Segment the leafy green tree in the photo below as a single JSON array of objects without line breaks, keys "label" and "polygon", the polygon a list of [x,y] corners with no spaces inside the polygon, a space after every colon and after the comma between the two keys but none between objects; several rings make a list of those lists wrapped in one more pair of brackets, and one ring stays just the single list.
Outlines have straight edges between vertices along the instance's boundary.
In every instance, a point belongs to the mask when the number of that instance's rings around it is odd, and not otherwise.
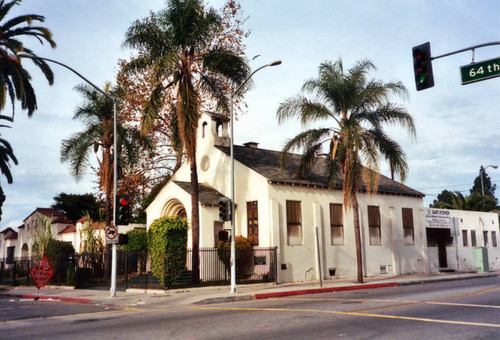
[{"label": "leafy green tree", "polygon": [[[21,4],[21,0],[6,1],[2,0],[0,4],[0,106],[0,111],[5,108],[7,96],[9,96],[12,104],[12,117],[14,117],[14,108],[16,100],[20,102],[23,109],[28,111],[30,117],[37,108],[37,104],[35,91],[31,83],[31,76],[28,72],[22,65],[16,53],[23,52],[35,57],[35,53],[23,43],[20,39],[26,37],[32,37],[42,44],[46,41],[53,49],[56,45],[52,38],[52,34],[49,29],[41,26],[34,25],[34,23],[43,23],[45,19],[43,16],[34,14],[24,15],[8,18],[8,14],[13,7]],[[50,84],[53,84],[53,73],[45,61],[38,59],[32,59],[33,63],[41,70]]]},{"label": "leafy green tree", "polygon": [[98,201],[94,195],[89,193],[85,194],[73,194],[61,193],[53,198],[55,203],[51,205],[51,208],[55,209],[63,213],[70,219],[74,222],[85,216],[87,212],[92,220],[99,220],[100,212],[103,207],[102,202]]},{"label": "leafy green tree", "polygon": [[[295,150],[303,150],[303,155],[296,173],[299,178],[306,176],[312,167],[318,156],[323,155],[323,144],[328,144],[328,164],[326,170],[329,186],[334,186],[337,181],[342,181],[345,209],[351,208],[353,213],[357,263],[357,282],[363,283],[361,244],[358,204],[358,193],[362,188],[371,193],[376,193],[379,176],[378,172],[381,155],[387,160],[392,170],[404,180],[408,170],[405,153],[397,142],[389,138],[384,131],[384,124],[397,124],[407,129],[412,135],[416,134],[413,119],[404,108],[389,102],[390,94],[406,95],[407,91],[401,82],[384,82],[377,80],[367,80],[368,72],[376,67],[368,60],[358,61],[350,70],[345,70],[342,60],[334,62],[325,62],[320,65],[318,77],[305,81],[301,91],[308,93],[309,97],[302,94],[289,98],[278,107],[277,116],[280,123],[292,118],[297,118],[306,130],[288,141],[282,151],[282,164],[286,164],[287,154]],[[308,124],[324,121],[332,125],[328,127],[313,128],[307,129]]]},{"label": "leafy green tree", "polygon": [[[169,127],[172,129],[175,141],[180,141],[190,167],[192,191],[191,199],[192,209],[191,224],[193,257],[192,255],[193,280],[196,284],[199,280],[199,199],[196,157],[196,140],[201,101],[206,100],[215,100],[217,109],[228,112],[228,90],[224,85],[241,84],[249,73],[249,68],[244,59],[229,44],[225,46],[213,45],[215,34],[222,29],[221,16],[212,8],[205,8],[202,0],[168,0],[166,8],[132,24],[127,32],[124,45],[139,50],[138,56],[129,63],[129,70],[147,69],[151,71],[151,77],[155,82],[152,92],[144,111],[142,122],[143,128],[147,129],[155,119],[159,119],[163,109],[171,111]],[[174,89],[175,105],[170,105],[163,101],[167,89]]]},{"label": "leafy green tree", "polygon": [[498,201],[493,197],[488,195],[482,196],[482,194],[477,192],[473,192],[468,196],[464,196],[460,191],[454,191],[451,204],[445,202],[439,201],[435,204],[434,208],[448,209],[461,210],[472,211],[495,212],[500,211],[500,207],[498,207]]},{"label": "leafy green tree", "polygon": [[474,180],[474,184],[473,186],[470,190],[470,194],[471,194],[475,192],[482,194],[481,178],[481,174],[482,176],[483,181],[484,195],[487,196],[495,197],[496,184],[493,184],[490,177],[485,171],[485,170],[482,165],[479,170],[479,174]]},{"label": "leafy green tree", "polygon": [[[112,152],[113,140],[113,102],[89,85],[80,85],[75,88],[84,97],[84,103],[77,107],[73,119],[82,121],[85,125],[83,130],[62,141],[61,152],[61,161],[69,163],[71,173],[78,182],[90,167],[89,156],[93,150],[98,163],[97,173],[99,180],[99,187],[104,192],[106,207],[106,225],[111,225],[111,204],[113,189],[113,169],[112,162],[113,156]],[[139,149],[137,141],[141,140],[139,135],[119,124],[117,124],[119,161],[134,163]],[[106,93],[111,93],[111,87],[109,83],[105,86]]]},{"label": "leafy green tree", "polygon": [[454,193],[445,189],[439,195],[438,193],[437,199],[433,201],[434,202],[428,206],[431,208],[439,208],[444,204],[452,205],[453,203]]}]

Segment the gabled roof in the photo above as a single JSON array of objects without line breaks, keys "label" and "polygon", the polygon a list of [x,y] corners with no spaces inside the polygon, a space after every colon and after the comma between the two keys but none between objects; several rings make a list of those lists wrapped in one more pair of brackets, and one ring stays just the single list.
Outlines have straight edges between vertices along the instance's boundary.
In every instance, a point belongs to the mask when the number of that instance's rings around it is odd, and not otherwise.
[{"label": "gabled roof", "polygon": [[[225,196],[213,188],[206,184],[199,184],[199,201],[202,205],[211,206],[218,206],[219,198],[224,197]],[[192,195],[192,187],[190,182],[174,181],[175,185],[176,184],[189,194]]]},{"label": "gabled roof", "polygon": [[13,229],[10,227],[9,227],[5,229],[1,231],[0,230],[0,234],[3,234],[4,236],[8,234],[10,231],[10,233],[14,233],[17,234],[17,232]]},{"label": "gabled roof", "polygon": [[[296,154],[289,154],[287,160],[287,165],[282,170],[280,167],[280,160],[281,152],[251,147],[246,147],[234,145],[234,159],[252,169],[264,177],[270,182],[274,184],[280,184],[309,186],[321,188],[328,188],[328,183],[326,175],[327,160],[323,158],[317,158],[315,163],[309,174],[304,178],[300,179],[296,178],[295,173],[300,161],[302,155]],[[424,197],[424,194],[411,188],[380,174],[379,186],[376,193],[385,194],[389,194],[419,197]],[[216,146],[215,147],[230,156],[230,147]],[[333,189],[342,190],[342,177],[334,186]],[[366,192],[366,187],[361,189]]]},{"label": "gabled roof", "polygon": [[51,222],[53,223],[68,224],[73,224],[73,220],[72,222],[69,218],[67,218],[65,214],[51,208],[36,208],[30,215],[23,220],[23,223],[37,212],[47,217],[52,217],[55,219]]}]

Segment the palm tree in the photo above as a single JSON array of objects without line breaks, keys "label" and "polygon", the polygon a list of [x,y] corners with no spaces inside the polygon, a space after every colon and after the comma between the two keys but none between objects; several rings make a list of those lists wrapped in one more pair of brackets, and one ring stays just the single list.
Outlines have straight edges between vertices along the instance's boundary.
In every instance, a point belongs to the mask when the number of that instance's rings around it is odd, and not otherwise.
[{"label": "palm tree", "polygon": [[[7,140],[0,138],[0,170],[7,179],[7,181],[10,185],[13,181],[12,175],[10,169],[10,161],[17,165],[18,164],[17,159],[14,154],[12,148],[10,144]],[[12,118],[4,116],[0,116],[0,119],[8,120],[8,121],[12,122]],[[0,127],[8,127],[10,126],[4,125],[0,125]],[[0,206],[1,208],[1,203]]]},{"label": "palm tree", "polygon": [[227,89],[224,84],[240,84],[250,72],[245,60],[229,47],[216,46],[212,44],[215,34],[222,29],[220,16],[213,8],[205,9],[202,0],[169,0],[165,9],[132,24],[126,34],[124,45],[137,49],[140,54],[129,63],[129,69],[151,69],[151,79],[155,84],[144,113],[142,123],[143,127],[148,128],[164,109],[170,107],[163,99],[166,91],[173,90],[176,102],[171,111],[172,122],[170,127],[181,142],[187,159],[190,165],[192,192],[191,199],[192,211],[191,222],[193,255],[192,260],[193,282],[199,282],[199,222],[198,183],[196,157],[196,139],[200,110],[203,100],[216,100],[218,110],[228,111]]},{"label": "palm tree", "polygon": [[[15,5],[19,5],[22,0],[15,0],[8,2],[0,0],[0,99],[0,110],[4,110],[7,96],[8,95],[12,104],[12,116],[14,116],[14,105],[16,100],[20,101],[23,109],[28,109],[28,116],[31,116],[37,108],[37,103],[34,89],[31,84],[31,76],[22,66],[20,61],[16,54],[22,52],[29,54],[36,57],[33,51],[25,46],[19,39],[24,36],[33,37],[41,43],[48,42],[53,49],[56,45],[52,38],[52,33],[47,28],[39,26],[32,26],[33,22],[44,22],[45,18],[43,16],[32,14],[18,16],[7,20],[8,13]],[[32,59],[35,64],[44,74],[50,85],[53,83],[53,75],[51,70],[44,60],[37,59]]]},{"label": "palm tree", "polygon": [[[111,225],[111,203],[113,188],[113,167],[112,163],[113,131],[113,102],[94,88],[88,85],[80,85],[75,88],[84,98],[84,103],[76,109],[73,119],[82,121],[85,125],[83,130],[62,141],[61,152],[61,162],[69,162],[71,174],[78,182],[90,166],[89,155],[93,150],[96,156],[98,164],[97,171],[99,179],[99,187],[104,192],[106,200],[106,225]],[[137,145],[138,136],[127,129],[122,124],[117,124],[119,161],[128,161],[132,164],[136,158],[138,150]],[[105,85],[105,92],[110,93],[110,83]]]},{"label": "palm tree", "polygon": [[471,211],[496,212],[500,211],[500,207],[498,207],[498,201],[493,197],[489,195],[484,196],[478,192],[473,192],[468,196],[464,196],[460,191],[455,191],[452,195],[452,204],[440,201],[435,201],[434,207],[444,209],[462,210]]},{"label": "palm tree", "polygon": [[296,175],[301,178],[308,173],[318,156],[323,156],[323,144],[328,143],[328,165],[326,169],[329,187],[333,187],[337,181],[342,181],[344,208],[352,208],[353,214],[357,264],[357,282],[363,283],[361,243],[357,193],[362,189],[370,193],[376,193],[379,177],[378,168],[381,155],[388,161],[392,172],[400,175],[401,181],[405,179],[408,169],[405,154],[398,143],[388,137],[383,130],[383,124],[398,124],[407,129],[412,135],[416,134],[413,120],[406,110],[389,102],[390,94],[405,95],[407,91],[402,82],[387,82],[367,79],[368,72],[376,67],[368,60],[359,61],[346,72],[341,59],[335,62],[325,62],[320,65],[318,77],[305,81],[301,91],[308,93],[310,97],[301,94],[290,98],[280,105],[277,112],[277,117],[280,123],[291,118],[297,118],[306,129],[310,123],[325,121],[334,124],[330,127],[308,129],[286,142],[282,154],[282,164],[286,163],[287,153],[300,149],[304,151]]}]

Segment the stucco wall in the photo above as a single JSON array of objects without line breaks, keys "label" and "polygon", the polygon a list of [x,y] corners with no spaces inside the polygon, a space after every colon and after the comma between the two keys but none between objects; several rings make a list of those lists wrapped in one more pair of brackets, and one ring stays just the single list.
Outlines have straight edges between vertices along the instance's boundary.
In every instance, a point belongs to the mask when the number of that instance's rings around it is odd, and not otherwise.
[{"label": "stucco wall", "polygon": [[[330,203],[343,204],[343,195],[341,191],[282,185],[270,185],[270,196],[273,213],[264,217],[259,209],[260,232],[272,235],[272,231],[266,232],[266,229],[275,227],[278,231],[274,238],[277,242],[273,245],[279,247],[279,274],[281,282],[313,280],[319,278],[319,270],[315,229],[318,228],[322,278],[326,279],[333,278],[351,278],[356,276],[356,258],[352,210],[344,211],[344,225],[345,245],[331,245],[330,212],[329,207]],[[400,274],[425,271],[425,253],[424,248],[425,234],[423,230],[422,199],[402,196],[359,194],[359,210],[364,268],[365,276],[381,275],[381,266],[385,266],[386,274]],[[301,201],[303,232],[303,245],[288,245],[287,239],[286,200]],[[368,233],[367,205],[379,206],[381,218],[381,245],[370,245]],[[412,208],[414,221],[414,245],[404,245],[401,208]],[[281,269],[281,264],[286,265],[286,269]],[[334,277],[329,276],[334,271]]]}]

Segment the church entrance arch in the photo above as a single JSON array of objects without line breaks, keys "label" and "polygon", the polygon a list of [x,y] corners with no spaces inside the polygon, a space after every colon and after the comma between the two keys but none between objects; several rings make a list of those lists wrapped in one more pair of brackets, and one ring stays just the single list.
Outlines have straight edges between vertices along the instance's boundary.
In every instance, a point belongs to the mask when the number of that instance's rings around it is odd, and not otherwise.
[{"label": "church entrance arch", "polygon": [[164,206],[162,210],[162,216],[177,216],[185,218],[187,218],[187,215],[186,210],[184,206],[179,200],[175,199],[170,199]]}]

